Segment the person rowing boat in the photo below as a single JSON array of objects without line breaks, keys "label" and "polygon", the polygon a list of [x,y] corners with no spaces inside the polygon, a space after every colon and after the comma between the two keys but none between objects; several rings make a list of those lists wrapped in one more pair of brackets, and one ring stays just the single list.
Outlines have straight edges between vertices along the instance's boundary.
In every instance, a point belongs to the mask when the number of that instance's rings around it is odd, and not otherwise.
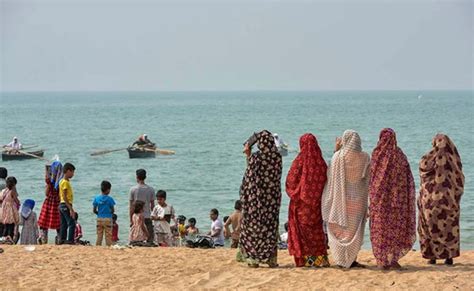
[{"label": "person rowing boat", "polygon": [[6,150],[7,153],[12,154],[18,153],[18,151],[23,149],[23,145],[19,142],[18,138],[15,136],[12,141],[9,144],[2,146],[7,149]]},{"label": "person rowing boat", "polygon": [[132,147],[143,148],[154,149],[156,148],[156,144],[150,141],[148,138],[147,134],[143,134],[138,137],[138,138],[132,145]]}]

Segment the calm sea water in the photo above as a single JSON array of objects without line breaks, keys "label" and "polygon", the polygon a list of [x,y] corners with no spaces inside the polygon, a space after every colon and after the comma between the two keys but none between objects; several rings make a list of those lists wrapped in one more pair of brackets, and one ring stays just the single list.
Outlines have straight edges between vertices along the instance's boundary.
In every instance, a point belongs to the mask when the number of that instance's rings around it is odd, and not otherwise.
[{"label": "calm sea water", "polygon": [[[75,190],[75,206],[87,240],[95,241],[95,217],[92,211],[91,201],[100,190],[100,183],[104,178],[112,182],[112,196],[117,202],[121,240],[126,241],[128,237],[128,189],[135,184],[135,169],[144,168],[149,172],[147,182],[156,189],[165,189],[168,193],[168,200],[180,214],[197,219],[199,229],[207,231],[210,227],[208,213],[211,208],[218,208],[222,216],[231,214],[234,202],[239,196],[239,188],[246,164],[241,145],[252,132],[264,129],[279,133],[294,149],[298,148],[298,140],[303,133],[310,132],[316,135],[327,160],[331,157],[335,138],[348,128],[357,130],[362,137],[364,150],[370,153],[375,146],[381,129],[388,126],[396,130],[399,145],[408,156],[418,187],[419,181],[417,168],[420,157],[431,148],[431,138],[438,132],[447,133],[454,141],[460,152],[466,177],[465,193],[462,199],[461,236],[463,248],[474,249],[474,192],[473,185],[474,156],[471,152],[473,143],[473,91],[386,91],[346,92],[221,92],[77,93],[2,93],[0,112],[1,129],[0,143],[5,144],[14,136],[18,136],[23,144],[37,144],[46,150],[45,157],[52,158],[56,153],[63,162],[72,162],[77,168],[72,184]],[[44,196],[44,162],[37,160],[1,162],[19,181],[18,188],[21,199],[32,198],[37,201],[38,213]],[[94,150],[121,148],[131,143],[141,133],[146,133],[162,148],[176,150],[176,156],[161,156],[155,159],[129,159],[126,151],[95,157],[89,156]],[[283,186],[290,165],[296,154],[291,154],[284,158]],[[288,198],[284,193],[280,221],[284,224],[287,216]],[[366,232],[365,248],[371,246]]]}]

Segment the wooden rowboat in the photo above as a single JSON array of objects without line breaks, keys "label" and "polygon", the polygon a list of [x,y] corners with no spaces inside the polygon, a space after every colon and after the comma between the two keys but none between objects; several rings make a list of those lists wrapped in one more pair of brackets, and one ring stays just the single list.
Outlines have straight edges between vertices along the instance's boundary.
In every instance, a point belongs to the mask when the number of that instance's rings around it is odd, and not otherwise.
[{"label": "wooden rowboat", "polygon": [[35,156],[39,157],[43,157],[44,153],[44,151],[43,150],[39,150],[37,151],[29,152],[27,153],[31,155],[28,155],[20,153],[11,153],[4,151],[2,153],[2,160],[4,161],[15,160],[19,160],[32,159],[36,158]]},{"label": "wooden rowboat", "polygon": [[148,150],[136,148],[129,147],[127,150],[129,154],[129,158],[131,159],[138,158],[155,158],[156,156],[156,152],[153,150]]}]

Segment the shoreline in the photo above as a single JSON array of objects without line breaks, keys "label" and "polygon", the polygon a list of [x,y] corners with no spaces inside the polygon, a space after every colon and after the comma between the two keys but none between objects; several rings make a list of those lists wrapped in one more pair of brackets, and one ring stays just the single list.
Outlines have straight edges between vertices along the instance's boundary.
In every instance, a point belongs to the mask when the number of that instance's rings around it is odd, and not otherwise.
[{"label": "shoreline", "polygon": [[440,260],[436,266],[427,264],[418,251],[412,251],[400,260],[403,269],[399,271],[382,271],[377,268],[372,253],[366,250],[360,252],[358,258],[359,263],[367,265],[366,269],[341,269],[336,266],[318,269],[296,268],[292,258],[287,251],[279,251],[279,268],[271,269],[264,266],[257,269],[249,268],[244,264],[235,261],[236,249],[213,249],[209,250],[182,248],[131,248],[117,249],[100,247],[37,245],[34,251],[28,251],[21,245],[0,245],[4,250],[0,257],[3,266],[0,270],[2,281],[0,289],[82,289],[86,288],[97,289],[207,289],[211,288],[246,289],[326,289],[330,290],[345,289],[356,289],[373,290],[389,288],[404,289],[431,289],[441,290],[474,289],[472,277],[474,273],[474,250],[461,251],[461,256],[454,259],[455,266],[445,266]]}]

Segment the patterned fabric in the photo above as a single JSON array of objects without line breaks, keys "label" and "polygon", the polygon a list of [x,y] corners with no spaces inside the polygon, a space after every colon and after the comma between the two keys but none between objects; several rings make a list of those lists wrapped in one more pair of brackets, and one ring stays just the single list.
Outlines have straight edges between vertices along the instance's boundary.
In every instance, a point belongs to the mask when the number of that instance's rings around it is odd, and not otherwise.
[{"label": "patterned fabric", "polygon": [[21,233],[20,238],[20,244],[23,245],[36,245],[39,237],[39,232],[37,222],[37,217],[36,212],[32,211],[28,217],[26,218],[22,216],[20,216],[20,225],[22,225]]},{"label": "patterned fabric", "polygon": [[321,210],[321,201],[322,195],[327,178],[327,166],[320,149],[315,136],[307,132],[300,139],[300,152],[293,162],[288,174],[286,182],[286,191],[290,199],[288,219],[288,246],[289,254],[294,256],[296,265],[299,267],[306,265],[307,261],[302,257],[312,257],[327,256],[327,248],[323,225]]},{"label": "patterned fabric", "polygon": [[327,226],[328,242],[333,257],[336,264],[345,268],[349,268],[356,259],[359,251],[363,243],[364,231],[366,220],[368,197],[369,168],[370,158],[368,154],[362,151],[360,138],[357,132],[350,130],[346,130],[343,135],[342,140],[342,148],[334,154],[328,172],[328,182],[325,189],[322,200],[322,214]]},{"label": "patterned fabric", "polygon": [[416,217],[415,188],[413,176],[406,156],[401,149],[397,146],[396,135],[392,129],[386,128],[381,131],[379,141],[372,154],[370,171],[371,175],[370,186],[370,230],[372,247],[374,255],[379,266],[386,267],[394,266],[399,260],[411,250],[416,239]]},{"label": "patterned fabric", "polygon": [[329,260],[327,255],[322,255],[318,256],[311,256],[295,257],[295,261],[297,266],[306,267],[329,267],[330,265]]},{"label": "patterned fabric", "polygon": [[433,149],[422,157],[419,167],[421,184],[420,193],[418,200],[419,217],[418,230],[422,255],[426,259],[441,259],[454,258],[460,255],[460,229],[459,225],[460,209],[460,200],[464,190],[464,175],[462,169],[461,159],[456,147],[449,137],[443,134],[437,134],[432,143]]},{"label": "patterned fabric", "polygon": [[129,242],[135,242],[139,241],[142,242],[147,240],[148,239],[148,235],[144,230],[144,222],[143,213],[138,214],[134,213],[132,217],[132,225],[130,229],[129,238]]},{"label": "patterned fabric", "polygon": [[60,227],[59,199],[59,190],[55,188],[55,182],[51,181],[50,179],[46,179],[46,192],[47,194],[42,206],[40,214],[38,221],[38,225],[39,225],[41,229],[59,229]]},{"label": "patterned fabric", "polygon": [[1,201],[2,199],[2,209],[1,213],[0,222],[4,224],[18,224],[19,222],[19,213],[14,196],[15,195],[14,191],[7,188],[5,188],[0,195],[2,196]]},{"label": "patterned fabric", "polygon": [[281,200],[281,185],[282,159],[275,145],[273,137],[270,132],[265,130],[257,134],[258,146],[259,151],[251,155],[248,161],[248,165],[243,179],[240,191],[240,199],[243,205],[240,241],[239,240],[240,248],[243,259],[252,264],[265,263],[272,264],[276,264],[278,235],[279,215]]}]

